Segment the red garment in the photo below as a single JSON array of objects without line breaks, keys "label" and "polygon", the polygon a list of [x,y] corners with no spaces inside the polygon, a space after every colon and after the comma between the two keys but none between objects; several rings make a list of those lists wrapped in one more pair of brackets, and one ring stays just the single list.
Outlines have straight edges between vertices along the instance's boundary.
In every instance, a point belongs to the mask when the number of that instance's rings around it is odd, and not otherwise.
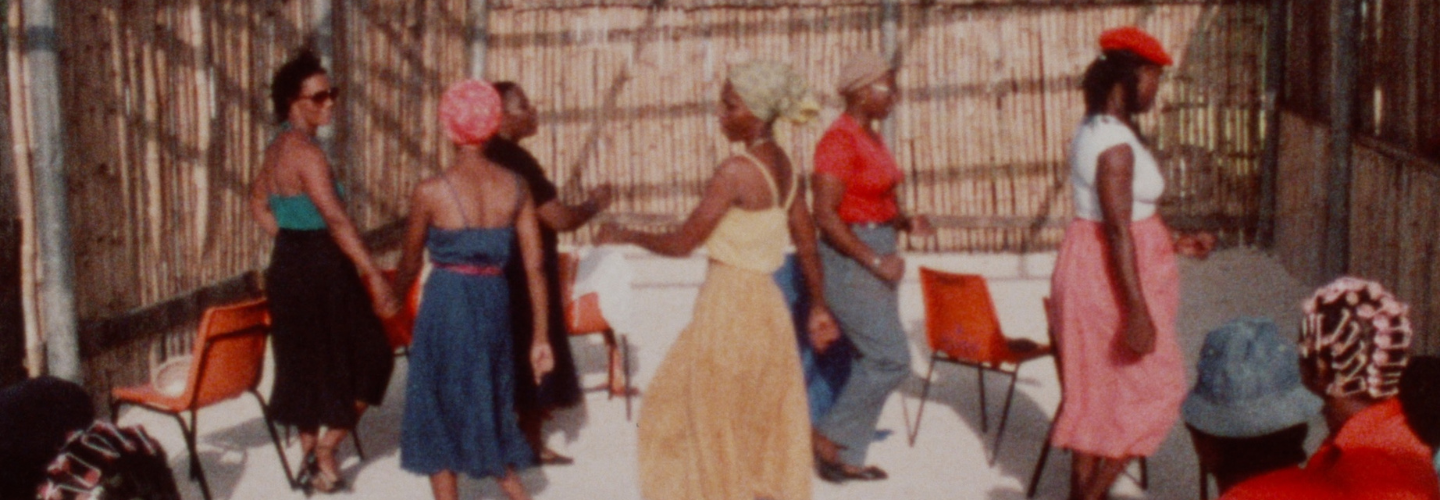
[{"label": "red garment", "polygon": [[1409,500],[1440,500],[1440,482],[1432,465],[1430,449],[1408,428],[1398,398],[1390,398],[1355,415],[1316,451],[1304,469],[1291,468],[1264,475],[1238,485],[1224,496],[1222,500],[1266,500],[1289,499],[1314,500],[1342,499]]},{"label": "red garment", "polygon": [[815,172],[832,176],[842,181],[845,187],[837,212],[841,220],[849,224],[889,222],[899,215],[894,188],[904,178],[893,156],[884,143],[871,137],[858,121],[846,114],[842,114],[818,142],[814,159]]},{"label": "red garment", "polygon": [[1062,405],[1054,423],[1051,442],[1054,446],[1111,458],[1153,455],[1177,422],[1187,389],[1184,364],[1176,330],[1181,285],[1169,230],[1158,215],[1129,223],[1134,249],[1136,273],[1155,328],[1155,351],[1139,358],[1121,344],[1125,313],[1115,291],[1120,287],[1113,282],[1102,223],[1077,218],[1067,227],[1052,277],[1053,319],[1062,374]]}]

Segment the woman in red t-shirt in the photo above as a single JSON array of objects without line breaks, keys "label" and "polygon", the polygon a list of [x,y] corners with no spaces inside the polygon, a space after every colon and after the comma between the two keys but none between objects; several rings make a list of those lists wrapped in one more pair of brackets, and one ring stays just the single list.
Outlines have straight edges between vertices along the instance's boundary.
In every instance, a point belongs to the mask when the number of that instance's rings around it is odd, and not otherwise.
[{"label": "woman in red t-shirt", "polygon": [[903,177],[894,158],[875,129],[874,122],[888,117],[897,99],[895,69],[879,55],[866,52],[852,57],[842,70],[838,89],[846,104],[844,112],[816,145],[813,210],[824,240],[820,250],[825,276],[825,295],[844,334],[859,351],[850,376],[831,410],[816,423],[814,442],[820,477],[832,482],[885,479],[888,475],[878,467],[865,465],[865,456],[887,396],[910,374],[910,357],[906,337],[898,315],[897,285],[904,273],[904,261],[896,252],[898,230],[907,230],[922,237],[934,233],[924,217],[905,217],[896,203],[896,187]]}]

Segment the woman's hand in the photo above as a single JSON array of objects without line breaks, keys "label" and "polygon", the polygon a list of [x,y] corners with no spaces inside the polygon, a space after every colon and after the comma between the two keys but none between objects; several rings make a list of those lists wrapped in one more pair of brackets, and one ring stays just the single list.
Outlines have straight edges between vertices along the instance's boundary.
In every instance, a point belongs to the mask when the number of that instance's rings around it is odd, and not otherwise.
[{"label": "woman's hand", "polygon": [[[545,375],[553,371],[555,363],[551,347],[547,341],[542,340],[533,343],[530,352],[530,360],[536,384],[539,385]],[[543,338],[542,335],[537,338]]]},{"label": "woman's hand", "polygon": [[880,257],[878,261],[873,261],[864,263],[865,267],[880,278],[890,283],[898,283],[902,278],[904,273],[905,267],[904,259],[897,254],[888,254]]},{"label": "woman's hand", "polygon": [[389,318],[395,316],[400,310],[400,303],[395,294],[391,285],[381,272],[372,272],[364,276],[365,283],[368,291],[371,296],[373,310],[380,318]]},{"label": "woman's hand", "polygon": [[926,238],[934,236],[936,231],[929,221],[927,216],[923,215],[915,215],[907,218],[904,222],[904,229],[909,232],[911,237]]},{"label": "woman's hand", "polygon": [[595,244],[621,244],[626,242],[623,238],[624,229],[620,228],[617,224],[608,222],[601,225],[596,233],[595,240]]},{"label": "woman's hand", "polygon": [[1148,312],[1137,312],[1132,308],[1131,313],[1126,321],[1126,325],[1123,335],[1122,342],[1124,346],[1137,356],[1144,356],[1154,352],[1156,333],[1153,321]]},{"label": "woman's hand", "polygon": [[837,323],[827,308],[823,306],[817,305],[812,307],[809,315],[807,328],[811,345],[819,353],[825,352],[840,336],[840,331]]},{"label": "woman's hand", "polygon": [[1216,243],[1216,236],[1212,233],[1203,231],[1196,233],[1188,233],[1179,235],[1174,242],[1174,250],[1177,254],[1202,260],[1204,260],[1213,249]]},{"label": "woman's hand", "polygon": [[593,203],[593,206],[596,212],[602,211],[609,207],[613,200],[613,187],[607,183],[596,187],[589,191],[589,203]]}]

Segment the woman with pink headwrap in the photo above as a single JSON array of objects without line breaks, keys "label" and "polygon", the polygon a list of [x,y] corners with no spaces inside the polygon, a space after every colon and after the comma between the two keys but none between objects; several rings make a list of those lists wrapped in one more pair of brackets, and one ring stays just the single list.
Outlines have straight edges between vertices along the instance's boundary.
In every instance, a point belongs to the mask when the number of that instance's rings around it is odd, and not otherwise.
[{"label": "woman with pink headwrap", "polygon": [[510,499],[530,499],[514,470],[535,465],[535,454],[521,433],[514,407],[515,386],[510,329],[509,287],[502,271],[517,247],[523,262],[532,308],[534,334],[529,357],[537,380],[552,369],[554,362],[547,334],[547,306],[540,234],[533,201],[521,177],[484,158],[483,145],[501,125],[502,101],[493,86],[481,80],[467,80],[452,85],[442,96],[439,115],[448,137],[456,146],[455,162],[448,170],[417,185],[412,196],[396,284],[406,290],[416,281],[426,249],[434,265],[414,327],[401,436],[401,466],[406,470],[429,475],[435,499],[457,498],[456,471],[475,477],[494,477]]}]

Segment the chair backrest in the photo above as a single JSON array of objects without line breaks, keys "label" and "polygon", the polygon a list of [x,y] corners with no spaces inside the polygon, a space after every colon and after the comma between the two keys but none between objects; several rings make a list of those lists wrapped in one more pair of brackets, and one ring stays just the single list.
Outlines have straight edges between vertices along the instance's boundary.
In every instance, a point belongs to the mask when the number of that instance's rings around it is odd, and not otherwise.
[{"label": "chair backrest", "polygon": [[190,401],[188,409],[195,409],[238,396],[256,387],[261,377],[270,323],[268,300],[261,298],[234,304],[211,307],[203,314],[198,331],[186,389],[181,398]]},{"label": "chair backrest", "polygon": [[610,326],[601,313],[599,306],[598,295],[592,292],[579,297],[573,297],[574,284],[578,273],[578,260],[572,253],[560,253],[558,258],[560,290],[565,321],[568,335],[584,335],[604,332],[610,330]]},{"label": "chair backrest", "polygon": [[921,290],[925,305],[925,318],[927,341],[932,349],[943,352],[955,359],[986,363],[998,363],[1008,352],[993,302],[984,277],[977,275],[951,273],[920,267]]},{"label": "chair backrest", "polygon": [[577,276],[578,268],[578,259],[573,253],[565,252],[558,253],[558,275],[560,286],[560,294],[562,301],[567,303],[572,300],[573,287]]}]

